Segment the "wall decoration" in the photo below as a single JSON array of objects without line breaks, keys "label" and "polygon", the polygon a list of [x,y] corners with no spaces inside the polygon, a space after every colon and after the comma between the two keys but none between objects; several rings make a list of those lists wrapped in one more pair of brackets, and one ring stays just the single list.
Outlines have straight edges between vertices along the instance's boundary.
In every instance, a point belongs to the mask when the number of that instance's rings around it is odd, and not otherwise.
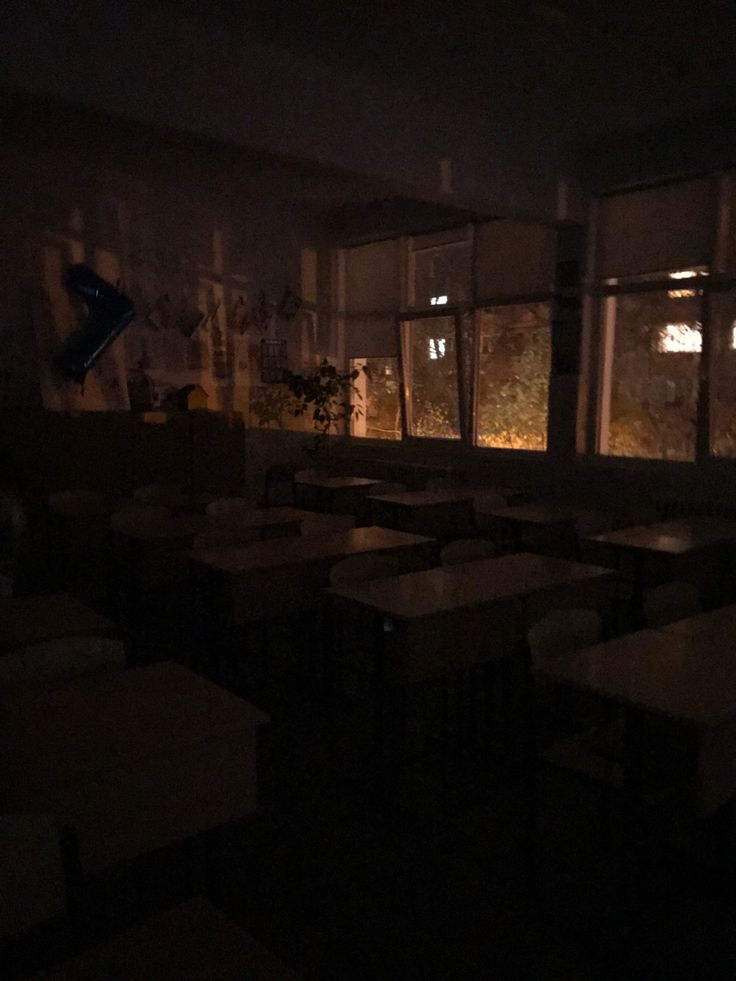
[{"label": "wall decoration", "polygon": [[261,342],[261,383],[266,384],[279,384],[283,382],[288,369],[287,354],[287,340],[263,338]]}]

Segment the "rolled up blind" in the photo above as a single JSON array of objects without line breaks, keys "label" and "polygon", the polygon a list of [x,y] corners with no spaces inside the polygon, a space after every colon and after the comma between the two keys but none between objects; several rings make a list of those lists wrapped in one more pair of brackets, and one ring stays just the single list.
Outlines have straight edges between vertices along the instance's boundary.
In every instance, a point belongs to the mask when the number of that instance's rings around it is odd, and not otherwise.
[{"label": "rolled up blind", "polygon": [[345,298],[346,313],[351,314],[385,312],[396,312],[400,307],[400,265],[399,240],[391,240],[357,247],[346,250],[346,275]]},{"label": "rolled up blind", "polygon": [[673,270],[710,264],[716,230],[716,183],[711,178],[705,177],[607,196],[600,199],[597,226],[596,260],[596,279],[618,278]]},{"label": "rolled up blind", "polygon": [[347,318],[345,322],[345,344],[347,357],[351,358],[398,357],[397,329],[394,315],[368,315],[360,316],[356,315]]},{"label": "rolled up blind", "polygon": [[475,235],[475,274],[476,302],[482,302],[498,298],[545,293],[554,288],[556,248],[556,231],[554,227],[534,223],[503,219],[477,225]]}]

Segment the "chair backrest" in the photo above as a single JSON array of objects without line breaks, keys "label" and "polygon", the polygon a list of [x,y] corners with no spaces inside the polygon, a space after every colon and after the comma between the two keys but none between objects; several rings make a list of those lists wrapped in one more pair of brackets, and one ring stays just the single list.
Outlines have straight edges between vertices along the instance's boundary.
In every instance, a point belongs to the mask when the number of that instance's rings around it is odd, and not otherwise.
[{"label": "chair backrest", "polygon": [[403,493],[407,491],[407,487],[404,483],[386,481],[375,485],[370,491],[371,496],[381,495],[398,494]]},{"label": "chair backrest", "polygon": [[352,515],[341,514],[329,515],[316,514],[305,519],[301,523],[301,534],[306,536],[315,535],[326,535],[350,530],[354,528],[356,523],[356,518]]},{"label": "chair backrest", "polygon": [[0,687],[16,685],[43,685],[55,682],[66,682],[78,677],[103,671],[121,669],[126,667],[125,649],[122,641],[114,638],[81,636],[61,638],[47,641],[12,652],[0,658]]},{"label": "chair backrest", "polygon": [[234,517],[230,520],[224,519],[209,519],[205,528],[193,537],[193,549],[197,551],[208,548],[246,545],[261,539],[261,533],[259,528],[249,524],[239,523]]},{"label": "chair backrest", "polygon": [[440,559],[443,566],[460,564],[477,560],[495,557],[499,553],[496,546],[491,540],[480,538],[462,538],[449,543],[440,550]]},{"label": "chair backrest", "polygon": [[171,512],[167,507],[140,504],[127,507],[111,515],[111,526],[114,531],[122,533],[134,532],[159,527],[163,523],[168,522],[171,518]]},{"label": "chair backrest", "polygon": [[597,611],[590,609],[561,609],[547,614],[529,629],[527,636],[533,664],[537,665],[542,660],[562,656],[594,644],[600,640],[602,627],[601,618]]},{"label": "chair backrest", "polygon": [[48,499],[49,508],[58,514],[68,518],[96,518],[110,513],[112,507],[105,496],[95,491],[80,489],[69,489],[49,494]]},{"label": "chair backrest", "polygon": [[425,485],[425,490],[429,492],[441,492],[454,490],[462,486],[462,480],[456,476],[439,476],[441,477],[430,478]]},{"label": "chair backrest", "polygon": [[575,522],[575,531],[577,535],[582,537],[603,534],[609,531],[613,528],[614,522],[613,516],[604,513],[592,512],[586,512],[579,515]]},{"label": "chair backrest", "polygon": [[66,906],[66,880],[60,826],[56,816],[32,813],[0,815],[0,937],[7,938],[27,931],[50,920],[63,912]]},{"label": "chair backrest", "polygon": [[187,503],[187,498],[181,488],[175,485],[165,484],[149,484],[135,489],[133,496],[135,501],[143,504],[173,508],[179,507]]},{"label": "chair backrest", "polygon": [[294,476],[299,469],[299,464],[275,464],[266,470],[264,485],[264,503],[268,506],[293,504],[294,500],[293,485]]},{"label": "chair backrest", "polygon": [[219,498],[206,505],[206,514],[210,516],[218,516],[234,514],[240,512],[254,509],[256,506],[253,500],[241,497],[230,497],[226,498]]},{"label": "chair backrest", "polygon": [[698,588],[692,583],[682,581],[674,581],[647,589],[644,594],[644,615],[646,626],[654,628],[666,625],[680,619],[695,615],[702,611],[702,605]]},{"label": "chair backrest", "polygon": [[473,495],[473,507],[475,511],[491,511],[506,507],[508,503],[502,494],[491,491],[479,491]]},{"label": "chair backrest", "polygon": [[392,577],[399,575],[399,559],[394,555],[384,555],[373,553],[351,556],[342,560],[332,567],[330,574],[330,584],[334,586],[354,582],[361,582]]}]

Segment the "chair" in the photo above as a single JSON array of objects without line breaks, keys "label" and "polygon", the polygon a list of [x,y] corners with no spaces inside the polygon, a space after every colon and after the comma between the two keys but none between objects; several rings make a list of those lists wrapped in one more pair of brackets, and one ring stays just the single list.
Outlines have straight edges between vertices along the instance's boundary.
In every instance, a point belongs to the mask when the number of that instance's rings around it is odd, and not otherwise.
[{"label": "chair", "polygon": [[134,501],[148,505],[165,507],[171,509],[175,509],[185,506],[187,502],[187,497],[179,486],[167,484],[151,484],[136,488],[133,494]]},{"label": "chair", "polygon": [[20,934],[48,921],[64,912],[66,905],[66,882],[64,849],[62,843],[62,831],[55,816],[33,813],[5,814],[0,816],[0,937],[7,938]]},{"label": "chair", "polygon": [[652,628],[659,627],[690,616],[696,615],[702,611],[702,605],[698,588],[693,583],[677,581],[653,587],[645,591],[643,601],[645,626]]},{"label": "chair", "polygon": [[350,530],[355,528],[356,520],[353,515],[340,514],[330,515],[316,514],[305,519],[301,523],[301,534],[305,536],[318,535],[328,535]]},{"label": "chair", "polygon": [[113,531],[123,534],[135,533],[139,530],[145,531],[151,528],[157,528],[164,522],[168,522],[172,515],[168,508],[162,506],[144,505],[140,504],[126,507],[111,516],[111,527]]},{"label": "chair", "polygon": [[396,576],[399,574],[399,562],[397,557],[393,555],[383,555],[375,553],[369,553],[361,555],[355,555],[342,560],[332,567],[330,574],[330,585],[334,586],[356,582],[363,582]]},{"label": "chair", "polygon": [[221,519],[217,520],[210,520],[205,528],[194,537],[192,550],[197,551],[216,547],[241,546],[253,543],[261,539],[261,533],[258,527],[231,520]]},{"label": "chair", "polygon": [[490,511],[506,507],[507,503],[505,497],[501,494],[491,491],[480,491],[473,494],[473,507],[476,512]]},{"label": "chair", "polygon": [[601,639],[602,621],[598,612],[591,609],[564,609],[548,613],[529,629],[527,635],[533,666],[538,667],[541,661],[561,656],[597,643]]},{"label": "chair", "polygon": [[387,495],[391,495],[403,493],[407,492],[407,487],[404,483],[386,481],[375,485],[370,492],[370,496]]},{"label": "chair", "polygon": [[605,533],[609,531],[613,528],[614,520],[612,516],[607,514],[593,511],[579,514],[575,523],[575,532],[578,537],[586,537]]},{"label": "chair", "polygon": [[48,494],[47,502],[52,511],[62,517],[73,519],[94,519],[109,515],[113,507],[110,501],[103,495],[95,491],[80,489],[69,489]]},{"label": "chair", "polygon": [[253,501],[242,497],[232,497],[228,498],[219,498],[209,503],[206,507],[206,515],[215,517],[236,514],[240,512],[254,509],[256,506]]},{"label": "chair", "polygon": [[498,556],[498,549],[493,542],[483,538],[463,538],[449,543],[440,550],[440,561],[443,566],[455,565]]},{"label": "chair", "polygon": [[425,485],[425,490],[432,493],[437,492],[452,491],[457,489],[462,486],[462,480],[456,476],[440,476],[428,480]]},{"label": "chair", "polygon": [[277,464],[268,468],[265,475],[264,488],[264,498],[263,502],[265,506],[294,505],[294,477],[299,468],[299,464],[291,464]]},{"label": "chair", "polygon": [[58,682],[66,682],[78,677],[103,671],[123,669],[127,664],[123,642],[118,639],[102,637],[67,637],[48,641],[6,654],[0,660],[0,687],[31,684],[42,685]]},{"label": "chair", "polygon": [[[540,721],[545,718],[553,737],[544,754],[547,761],[562,769],[572,771],[605,784],[616,783],[620,756],[622,732],[620,720],[601,720],[599,708],[594,698],[557,688],[543,679],[537,681],[537,708]],[[601,641],[602,625],[600,615],[592,609],[567,609],[554,611],[546,615],[531,627],[527,634],[533,668],[538,670],[543,662],[562,657]],[[567,734],[559,739],[561,731]]]}]

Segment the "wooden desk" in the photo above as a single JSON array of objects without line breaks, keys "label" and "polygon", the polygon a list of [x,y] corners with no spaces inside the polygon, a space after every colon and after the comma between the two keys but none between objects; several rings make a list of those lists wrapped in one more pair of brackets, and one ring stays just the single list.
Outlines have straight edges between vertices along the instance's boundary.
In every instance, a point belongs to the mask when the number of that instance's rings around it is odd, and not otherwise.
[{"label": "wooden desk", "polygon": [[726,647],[731,645],[736,634],[736,605],[730,605],[679,620],[659,628],[667,633],[697,637],[707,642]]},{"label": "wooden desk", "polygon": [[[339,629],[344,620],[351,626],[357,647],[347,652],[346,663],[366,663],[373,705],[373,738],[379,785],[386,787],[386,707],[400,688],[433,678],[450,677],[500,659],[519,658],[523,668],[521,691],[523,705],[518,711],[522,734],[524,768],[530,773],[534,753],[532,715],[533,698],[525,631],[545,608],[584,603],[602,604],[612,576],[611,571],[524,552],[406,575],[397,578],[335,587],[326,592],[334,607],[334,622]],[[491,712],[486,713],[484,728],[488,747],[491,734]]]},{"label": "wooden desk", "polygon": [[216,601],[220,597],[221,610],[228,622],[242,623],[290,615],[317,607],[322,588],[328,585],[330,568],[338,561],[349,556],[372,552],[397,555],[404,570],[425,568],[437,561],[438,547],[434,540],[389,529],[371,526],[325,536],[313,536],[265,541],[241,547],[211,549],[191,554],[192,561],[209,580],[209,594]]},{"label": "wooden desk", "polygon": [[708,595],[708,602],[716,602],[722,598],[724,578],[732,559],[733,546],[736,541],[736,522],[716,518],[700,517],[626,528],[585,539],[589,546],[594,549],[596,560],[617,569],[634,582],[634,621],[637,626],[642,624],[642,591],[646,586],[677,578],[697,582]]},{"label": "wooden desk", "polygon": [[117,626],[111,621],[97,613],[81,600],[68,593],[53,593],[53,594],[18,597],[0,599],[0,653],[5,653],[47,641],[80,636],[108,637],[117,636],[119,632]]},{"label": "wooden desk", "polygon": [[426,534],[441,539],[461,536],[473,528],[473,489],[454,489],[446,491],[431,492],[425,491],[409,491],[397,494],[370,496],[369,501],[373,523],[419,534]]},{"label": "wooden desk", "polygon": [[295,498],[299,506],[324,512],[339,513],[352,513],[362,517],[365,510],[365,499],[372,489],[382,482],[381,479],[355,476],[334,477],[315,475],[295,476]]},{"label": "wooden desk", "polygon": [[479,527],[491,529],[495,525],[505,526],[509,532],[516,550],[521,550],[526,544],[530,544],[527,537],[532,536],[535,544],[552,545],[567,537],[573,537],[575,523],[580,515],[590,512],[586,508],[548,504],[535,504],[521,504],[503,508],[483,509],[476,511],[476,517]]},{"label": "wooden desk", "polygon": [[209,978],[218,981],[298,981],[297,975],[280,962],[263,946],[206,899],[196,898],[182,905],[156,915],[36,979],[50,981],[112,981],[119,978],[128,981],[204,981]]},{"label": "wooden desk", "polygon": [[593,536],[587,540],[599,543],[619,552],[625,552],[672,556],[690,555],[736,541],[736,522],[718,518],[700,517],[702,518],[685,519],[626,528],[600,535]]},{"label": "wooden desk", "polygon": [[209,518],[210,523],[219,527],[227,527],[228,523],[241,527],[245,526],[259,529],[261,539],[285,537],[300,534],[302,521],[315,515],[313,511],[284,506],[276,506],[267,508],[247,509]]},{"label": "wooden desk", "polygon": [[613,577],[607,569],[529,553],[515,554],[403,575],[393,579],[346,585],[328,590],[328,594],[339,606],[356,607],[368,611],[380,622],[382,635],[391,636],[387,670],[400,680],[453,671],[515,653],[526,631],[546,603],[603,603]]},{"label": "wooden desk", "polygon": [[[592,693],[623,708],[627,715],[627,736],[631,744],[625,758],[625,766],[641,770],[648,753],[641,717],[655,717],[666,720],[688,734],[694,753],[681,753],[682,783],[694,791],[694,799],[699,815],[710,813],[722,803],[736,796],[736,656],[730,646],[712,642],[707,635],[678,633],[668,630],[642,630],[557,659],[547,659],[540,667],[541,673],[552,681]],[[640,772],[624,773],[624,783],[633,786],[640,784]]]},{"label": "wooden desk", "polygon": [[145,667],[83,678],[52,689],[14,691],[4,696],[0,740],[4,750],[0,763],[0,803],[4,809],[55,814],[72,827],[79,839],[81,865],[86,872],[97,871],[253,813],[257,803],[257,729],[269,721],[263,712],[179,665],[166,662]]}]

